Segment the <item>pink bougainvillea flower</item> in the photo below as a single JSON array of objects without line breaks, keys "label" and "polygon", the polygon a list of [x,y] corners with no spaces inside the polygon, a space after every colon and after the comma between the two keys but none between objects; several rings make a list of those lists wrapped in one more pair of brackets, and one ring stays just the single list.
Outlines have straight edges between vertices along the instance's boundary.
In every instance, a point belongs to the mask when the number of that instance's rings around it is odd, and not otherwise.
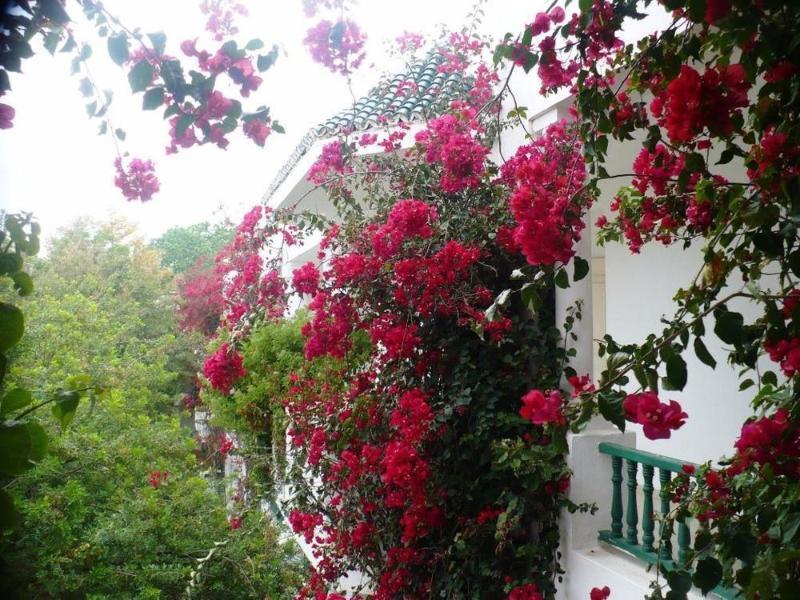
[{"label": "pink bougainvillea flower", "polygon": [[304,43],[309,47],[312,58],[335,73],[347,75],[359,67],[365,57],[363,50],[366,40],[366,35],[362,33],[357,24],[347,19],[340,20],[335,23],[326,19],[321,21],[314,27],[308,30]]},{"label": "pink bougainvillea flower", "polygon": [[13,127],[13,120],[15,116],[15,109],[7,104],[0,103],[0,129],[7,129]]},{"label": "pink bougainvillea flower", "polygon": [[252,119],[244,123],[243,128],[243,132],[258,145],[264,147],[267,137],[271,134],[272,130],[268,124],[258,119]]},{"label": "pink bougainvillea flower", "polygon": [[653,440],[670,438],[672,431],[680,428],[688,416],[677,402],[673,400],[668,404],[660,402],[657,393],[650,391],[632,394],[626,397],[623,403],[626,419],[632,422],[643,425],[643,431],[646,437]]},{"label": "pink bougainvillea flower", "polygon": [[120,156],[114,162],[116,171],[115,184],[122,192],[128,201],[138,201],[145,202],[151,200],[154,194],[160,190],[160,183],[155,173],[152,161],[136,159],[131,160],[127,167],[124,166]]}]

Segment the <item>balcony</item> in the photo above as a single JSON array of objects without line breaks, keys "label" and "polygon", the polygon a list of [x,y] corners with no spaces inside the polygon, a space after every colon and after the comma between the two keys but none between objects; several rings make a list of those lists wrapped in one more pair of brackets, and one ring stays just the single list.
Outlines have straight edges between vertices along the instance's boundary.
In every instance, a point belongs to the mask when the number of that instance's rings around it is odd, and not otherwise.
[{"label": "balcony", "polygon": [[[662,566],[669,570],[685,567],[691,551],[694,525],[688,519],[677,523],[677,532],[673,532],[665,519],[673,507],[667,486],[675,473],[681,472],[685,462],[611,442],[601,442],[598,446],[599,453],[611,459],[611,487],[610,529],[599,530],[598,541],[619,550],[648,565]],[[732,600],[737,597],[737,590],[717,586],[709,595],[727,600]],[[653,485],[657,473],[658,489]]]}]

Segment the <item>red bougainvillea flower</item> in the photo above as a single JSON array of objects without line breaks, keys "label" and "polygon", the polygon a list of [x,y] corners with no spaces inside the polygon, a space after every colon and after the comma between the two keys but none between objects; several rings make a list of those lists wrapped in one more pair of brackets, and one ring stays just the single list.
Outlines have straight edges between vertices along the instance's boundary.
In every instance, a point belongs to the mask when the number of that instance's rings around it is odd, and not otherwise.
[{"label": "red bougainvillea flower", "polygon": [[771,359],[780,365],[782,371],[788,377],[793,377],[796,373],[800,372],[800,338],[794,337],[787,340],[783,339],[776,342],[764,341],[764,347]]},{"label": "red bougainvillea flower", "polygon": [[735,118],[740,117],[742,108],[748,105],[747,92],[750,86],[746,79],[744,67],[739,63],[726,66],[708,69],[702,75],[690,66],[683,65],[678,76],[669,83],[664,91],[658,94],[651,104],[651,110],[660,125],[665,128],[670,139],[676,143],[687,143],[693,141],[706,127],[713,136],[729,137],[735,130]]},{"label": "red bougainvillea flower", "polygon": [[507,600],[544,600],[544,596],[539,591],[535,584],[531,583],[514,588],[510,591],[507,597]]},{"label": "red bougainvillea flower", "polygon": [[585,393],[590,393],[595,391],[595,387],[591,380],[591,376],[587,374],[588,375],[578,376],[576,375],[568,378],[568,382],[573,388],[572,396],[577,397]]},{"label": "red bougainvillea flower", "polygon": [[518,224],[514,231],[514,240],[531,265],[552,265],[558,262],[567,263],[574,254],[574,243],[580,239],[580,233],[584,226],[582,214],[591,202],[591,197],[578,193],[583,185],[586,175],[580,147],[572,130],[563,121],[549,126],[544,135],[530,144],[520,147],[516,154],[501,169],[502,180],[512,188],[509,207]]},{"label": "red bougainvillea flower", "polygon": [[783,408],[779,408],[773,415],[763,417],[749,422],[742,426],[740,437],[735,444],[737,452],[734,462],[738,471],[754,463],[761,465],[769,464],[779,473],[793,473],[800,476],[800,467],[794,459],[800,457],[800,430],[789,431],[792,425],[789,412]]},{"label": "red bougainvillea flower", "polygon": [[610,597],[611,591],[607,585],[602,588],[593,588],[590,592],[590,600],[604,600]]},{"label": "red bougainvillea flower", "polygon": [[567,422],[562,411],[563,405],[563,399],[560,392],[556,390],[552,390],[546,394],[539,390],[532,390],[522,397],[523,407],[519,410],[519,415],[537,425],[543,425],[548,424],[563,425]]},{"label": "red bougainvillea flower", "polygon": [[458,193],[466,189],[478,186],[484,169],[484,161],[490,150],[475,140],[473,133],[478,127],[474,121],[475,109],[459,105],[452,114],[447,114],[430,121],[427,129],[418,133],[415,140],[425,150],[425,159],[430,164],[441,164],[443,168],[440,183],[442,190],[447,193]]},{"label": "red bougainvillea flower", "polygon": [[660,402],[657,393],[650,391],[635,394],[631,394],[626,397],[623,403],[626,419],[632,422],[643,425],[643,432],[648,439],[666,439],[670,438],[672,430],[676,430],[682,426],[688,416],[677,402],[673,400],[668,404]]},{"label": "red bougainvillea flower", "polygon": [[397,252],[405,240],[413,238],[426,239],[432,236],[434,231],[431,226],[438,218],[436,209],[420,200],[412,199],[401,199],[396,202],[388,214],[387,222],[379,228],[372,238],[373,249],[376,255],[384,260],[389,258]]},{"label": "red bougainvillea flower", "polygon": [[504,509],[500,508],[486,507],[480,511],[475,520],[478,525],[481,525],[485,523],[490,521],[494,521],[498,516],[504,512]]},{"label": "red bougainvillea flower", "polygon": [[227,434],[223,434],[219,442],[219,452],[224,456],[228,454],[232,450],[233,450],[235,445],[233,439],[228,436]]},{"label": "red bougainvillea flower", "polygon": [[229,347],[228,343],[223,343],[215,353],[207,358],[203,366],[203,374],[208,380],[212,388],[225,394],[229,394],[234,383],[240,378],[246,375],[246,371],[243,366],[243,356],[237,351]]},{"label": "red bougainvillea flower", "polygon": [[[784,299],[782,311],[785,320],[793,318],[795,310],[800,304],[800,288],[796,288],[789,292]],[[800,313],[796,316],[800,317]]]},{"label": "red bougainvillea flower", "polygon": [[710,25],[723,18],[728,16],[730,14],[732,7],[732,0],[706,0],[706,11],[704,19]]},{"label": "red bougainvillea flower", "polygon": [[289,514],[288,521],[294,532],[303,535],[306,543],[310,543],[313,538],[315,529],[322,525],[322,516],[318,514],[312,514],[294,510]]},{"label": "red bougainvillea flower", "polygon": [[318,269],[311,261],[293,271],[292,286],[298,294],[306,294],[313,295],[317,293],[319,284],[320,276]]},{"label": "red bougainvillea flower", "polygon": [[243,523],[243,518],[236,516],[231,516],[229,519],[229,529],[234,530],[240,529]]},{"label": "red bougainvillea flower", "polygon": [[123,166],[122,159],[117,157],[114,163],[116,171],[115,184],[122,192],[128,201],[138,201],[145,202],[151,200],[154,194],[158,192],[161,184],[155,174],[153,162],[136,159],[131,160],[127,168]]},{"label": "red bougainvillea flower", "polygon": [[148,480],[149,484],[153,489],[157,489],[161,487],[167,480],[169,476],[169,472],[167,471],[153,470],[149,475]]}]

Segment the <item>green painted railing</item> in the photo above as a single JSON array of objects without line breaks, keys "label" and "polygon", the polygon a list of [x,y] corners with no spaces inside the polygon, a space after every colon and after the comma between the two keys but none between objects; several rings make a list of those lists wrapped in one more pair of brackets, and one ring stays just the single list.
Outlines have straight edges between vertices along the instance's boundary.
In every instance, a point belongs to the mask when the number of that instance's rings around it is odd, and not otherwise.
[{"label": "green painted railing", "polygon": [[[691,534],[688,522],[677,523],[677,556],[675,556],[672,541],[672,532],[663,526],[656,537],[655,527],[656,523],[654,497],[654,479],[657,469],[659,485],[658,504],[659,512],[663,518],[670,513],[670,498],[666,488],[674,473],[680,472],[683,466],[690,463],[616,444],[603,442],[599,444],[599,452],[610,456],[612,469],[611,476],[612,489],[611,504],[611,526],[609,530],[600,530],[599,540],[620,549],[649,564],[663,564],[666,568],[681,567],[686,564],[691,544]],[[719,587],[711,593],[726,600],[738,598],[736,590]],[[642,513],[640,522],[638,511],[638,476],[640,468],[642,477]],[[623,479],[623,462],[625,475]]]}]

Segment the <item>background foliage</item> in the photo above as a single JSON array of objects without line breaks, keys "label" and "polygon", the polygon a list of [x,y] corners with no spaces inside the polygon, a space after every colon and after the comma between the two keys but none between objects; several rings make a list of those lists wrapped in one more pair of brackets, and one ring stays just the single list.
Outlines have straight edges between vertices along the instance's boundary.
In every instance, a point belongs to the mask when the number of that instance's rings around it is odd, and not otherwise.
[{"label": "background foliage", "polygon": [[11,483],[8,489],[17,499],[22,523],[2,535],[2,589],[6,598],[180,598],[194,569],[211,548],[218,548],[202,569],[195,597],[291,597],[301,564],[294,548],[278,542],[278,530],[255,511],[231,529],[221,481],[213,478],[213,469],[199,461],[191,431],[182,426],[176,404],[191,377],[192,350],[199,341],[177,329],[174,276],[161,265],[159,253],[147,247],[124,222],[93,223],[83,220],[54,238],[46,257],[32,265],[38,291],[23,305],[30,324],[23,341],[13,353],[9,381],[46,394],[69,382],[101,381],[104,391],[95,401],[81,404],[70,426],[65,429],[35,414],[50,436],[50,452],[40,463]]}]

